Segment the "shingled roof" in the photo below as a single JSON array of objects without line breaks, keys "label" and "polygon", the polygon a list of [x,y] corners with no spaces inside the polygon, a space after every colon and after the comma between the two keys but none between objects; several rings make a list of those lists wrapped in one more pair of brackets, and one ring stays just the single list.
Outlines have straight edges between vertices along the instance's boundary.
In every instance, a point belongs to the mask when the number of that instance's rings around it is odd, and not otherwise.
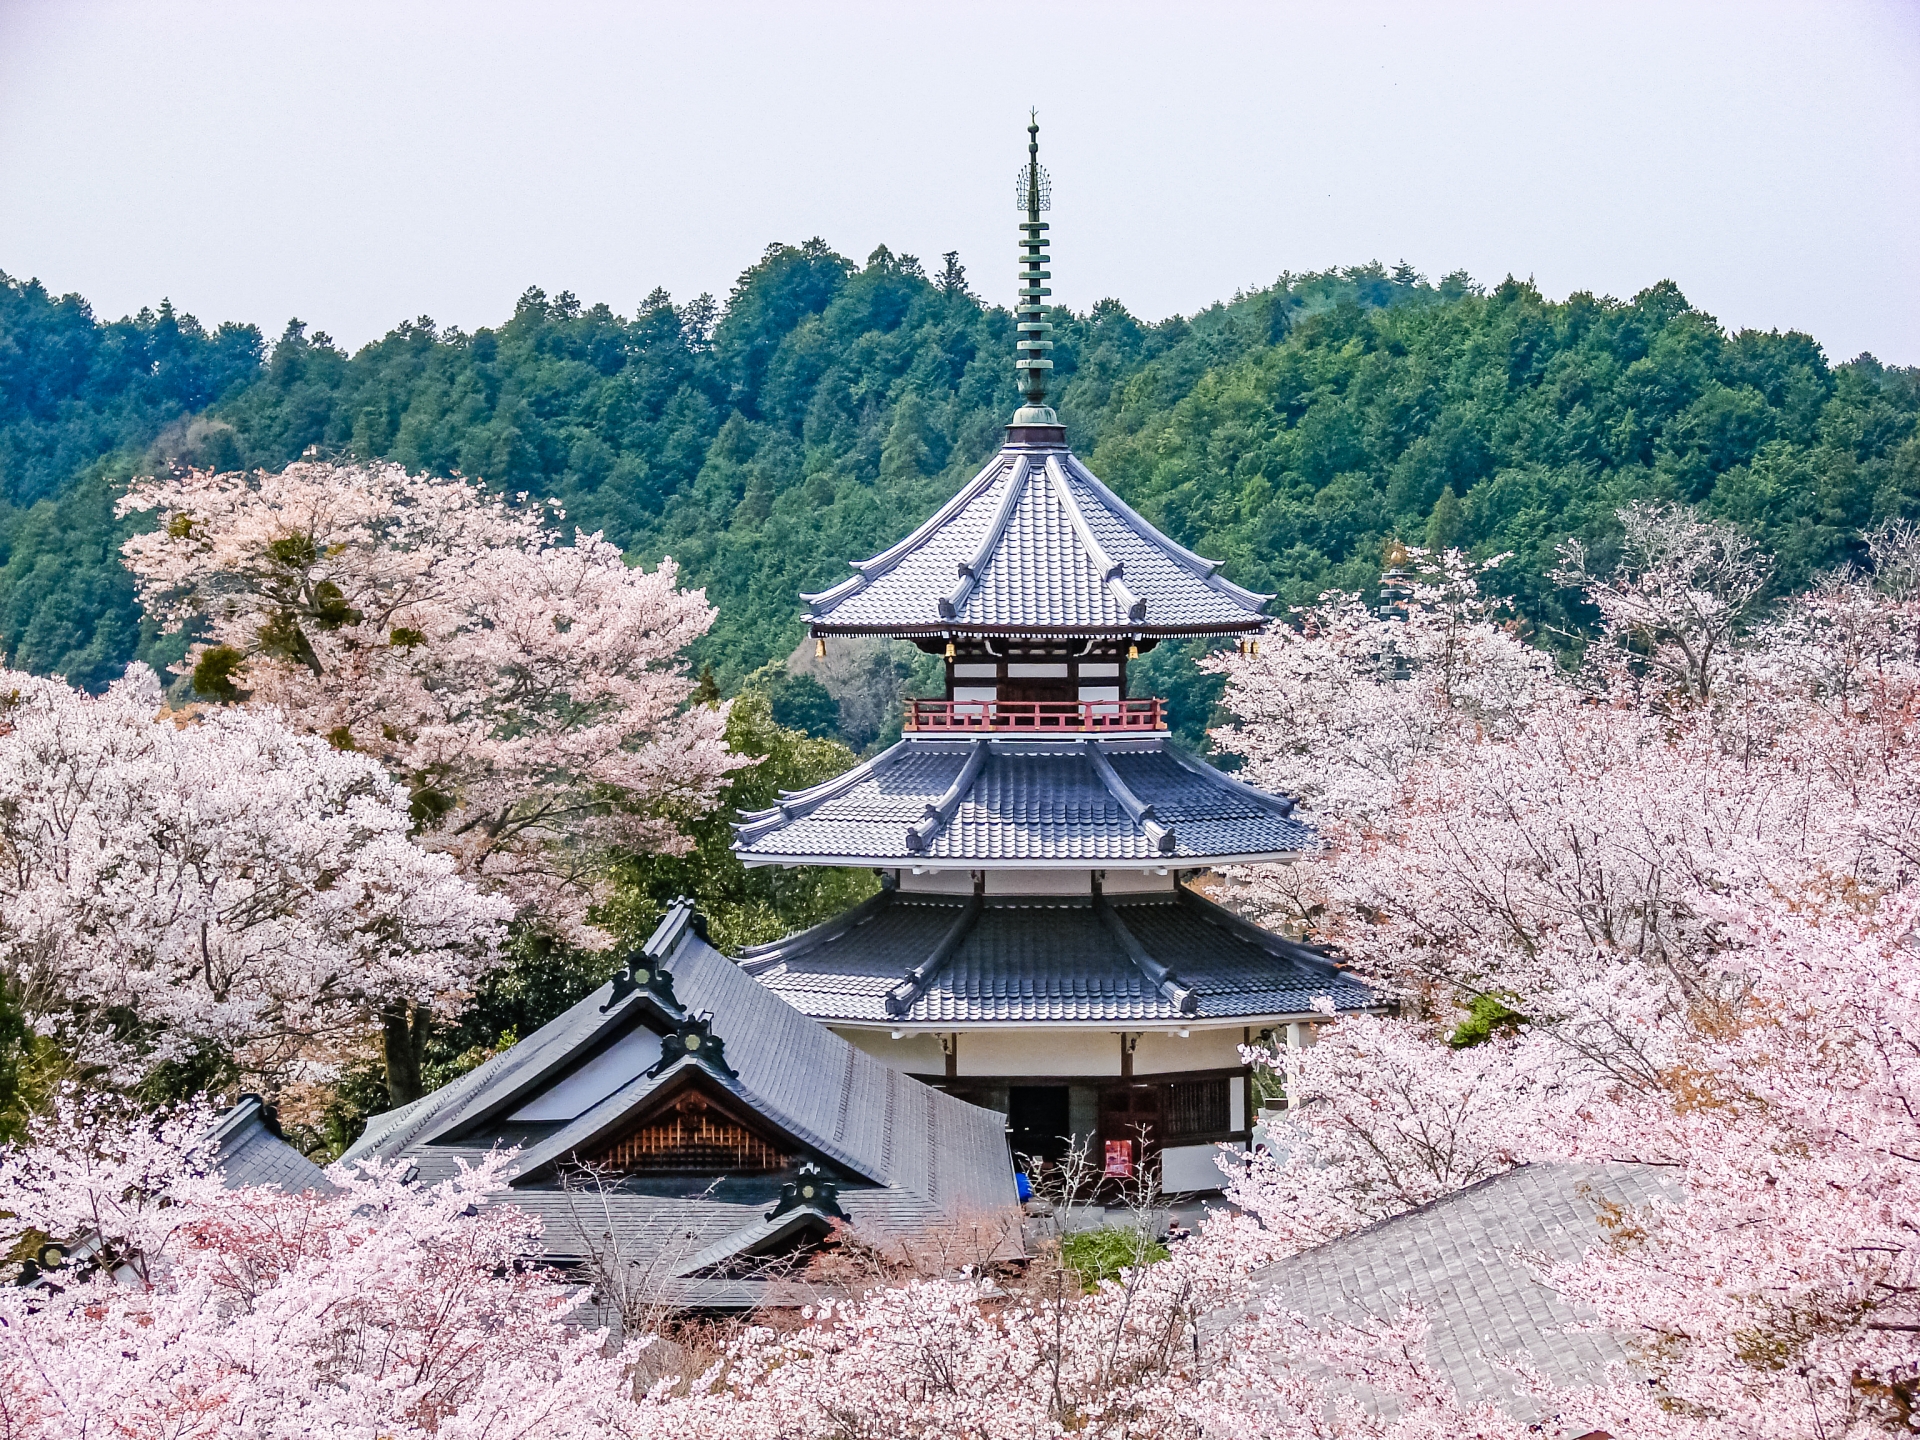
[{"label": "shingled roof", "polygon": [[[1604,1206],[1674,1203],[1684,1198],[1669,1172],[1648,1165],[1527,1164],[1269,1267],[1253,1277],[1259,1302],[1318,1321],[1354,1323],[1394,1318],[1407,1303],[1419,1306],[1429,1322],[1427,1358],[1454,1386],[1463,1403],[1493,1401],[1524,1422],[1542,1419],[1534,1400],[1501,1363],[1523,1352],[1546,1377],[1566,1387],[1603,1382],[1609,1366],[1632,1358],[1618,1336],[1584,1326],[1588,1320],[1535,1274],[1528,1257],[1570,1261],[1605,1238],[1596,1217]],[[1365,1393],[1358,1398],[1386,1411],[1385,1398]],[[1216,1325],[1237,1317],[1244,1309],[1215,1318]]]},{"label": "shingled roof", "polygon": [[1034,633],[1158,637],[1245,633],[1261,628],[1266,597],[1233,584],[1218,574],[1220,562],[1207,560],[1168,539],[1096,478],[1064,445],[1022,441],[1009,444],[927,522],[885,552],[852,566],[859,573],[827,591],[806,595],[815,634],[1004,636]]},{"label": "shingled roof", "polygon": [[319,1166],[288,1144],[281,1133],[274,1113],[258,1095],[247,1095],[218,1118],[208,1136],[214,1148],[214,1163],[226,1188],[273,1185],[291,1194],[310,1190],[331,1193],[337,1188]]},{"label": "shingled roof", "polygon": [[[921,1085],[860,1051],[764,988],[706,943],[690,905],[681,902],[619,976],[526,1039],[422,1100],[374,1118],[343,1160],[406,1158],[429,1184],[501,1146],[522,1147],[509,1201],[544,1218],[550,1255],[565,1262],[586,1244],[579,1199],[562,1182],[575,1162],[602,1152],[686,1094],[756,1128],[823,1177],[837,1208],[810,1207],[820,1228],[841,1214],[856,1226],[902,1235],[960,1215],[984,1216],[1014,1204],[1014,1187],[1004,1117]],[[768,1228],[795,1173],[730,1174],[718,1166],[709,1174],[631,1175],[591,1202],[594,1215],[611,1217],[628,1252],[650,1256],[678,1276],[689,1304],[758,1303],[737,1281],[718,1276],[728,1257],[751,1254],[774,1238]]]},{"label": "shingled roof", "polygon": [[1037,868],[1133,863],[1190,865],[1285,858],[1316,846],[1313,829],[1293,816],[1293,802],[1250,787],[1188,755],[1162,734],[1114,739],[908,736],[880,755],[815,788],[783,794],[778,806],[743,814],[734,848],[746,863],[874,865],[935,864]]},{"label": "shingled roof", "polygon": [[1165,896],[1008,898],[984,900],[883,891],[862,907],[784,941],[742,952],[740,967],[801,1011],[824,1021],[914,1024],[986,1024],[1042,1021],[1135,1024],[1217,1019],[1268,1020],[1312,1014],[1317,997],[1328,997],[1341,1012],[1371,1008],[1377,998],[1322,953],[1261,930],[1182,886]]}]

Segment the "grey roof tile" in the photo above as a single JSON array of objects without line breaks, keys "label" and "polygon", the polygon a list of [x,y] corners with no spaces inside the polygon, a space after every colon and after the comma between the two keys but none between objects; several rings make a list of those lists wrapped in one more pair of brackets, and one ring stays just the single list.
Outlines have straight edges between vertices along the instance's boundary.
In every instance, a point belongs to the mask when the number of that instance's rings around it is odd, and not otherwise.
[{"label": "grey roof tile", "polygon": [[[920,1229],[944,1215],[989,1213],[1012,1204],[1014,1192],[1003,1117],[923,1086],[858,1050],[766,989],[695,935],[685,911],[675,910],[660,932],[681,925],[667,941],[655,935],[677,998],[687,1014],[709,1014],[735,1078],[712,1077],[752,1109],[845,1172],[839,1200],[854,1223],[900,1230]],[[611,982],[541,1029],[479,1068],[402,1111],[375,1118],[344,1159],[406,1157],[429,1184],[518,1136],[500,1117],[560,1080],[585,1053],[652,1015],[641,992],[614,1002]],[[707,1194],[705,1177],[694,1184],[629,1181],[610,1203],[633,1245],[692,1243],[682,1258],[751,1227],[778,1196],[778,1181],[764,1197],[753,1192],[766,1180],[728,1181],[721,1194]],[[510,1201],[546,1219],[550,1252],[565,1260],[564,1225],[577,1223],[577,1202],[556,1183],[554,1165],[618,1125],[678,1073],[675,1066],[654,1079],[639,1075],[571,1121],[533,1135],[522,1151]]]},{"label": "grey roof tile", "polygon": [[[1522,1257],[1531,1252],[1556,1260],[1571,1260],[1604,1238],[1595,1218],[1603,1201],[1632,1205],[1680,1200],[1679,1188],[1666,1171],[1654,1166],[1537,1164],[1523,1166],[1260,1271],[1253,1286],[1262,1303],[1314,1319],[1352,1322],[1394,1317],[1406,1303],[1418,1304],[1429,1320],[1428,1356],[1466,1402],[1491,1401],[1528,1423],[1543,1417],[1499,1362],[1523,1351],[1548,1378],[1568,1387],[1602,1381],[1609,1365],[1630,1359],[1626,1349],[1612,1333],[1579,1329],[1586,1318],[1534,1275]],[[1381,1409],[1392,1409],[1377,1396],[1361,1396]]]},{"label": "grey roof tile", "polygon": [[1197,1010],[1182,1013],[1121,949],[1087,899],[1007,899],[988,902],[953,956],[903,1014],[889,1014],[886,996],[928,954],[968,905],[964,899],[896,893],[861,923],[839,934],[829,925],[748,954],[741,965],[797,1010],[825,1021],[918,1024],[1048,1021],[1178,1023],[1195,1019],[1247,1019],[1310,1014],[1316,997],[1327,996],[1343,1011],[1371,1008],[1377,997],[1316,953],[1228,917],[1219,908],[1183,889],[1176,898],[1117,900],[1113,908],[1144,948],[1197,994]]},{"label": "grey roof tile", "polygon": [[[888,551],[853,567],[861,573],[827,591],[807,596],[815,628],[834,633],[923,633],[939,631],[995,635],[1033,630],[1144,635],[1223,633],[1259,628],[1264,597],[1220,578],[1217,565],[1173,543],[1090,473],[1066,448],[1009,444],[936,515]],[[980,560],[964,599],[949,615],[941,609],[973,562]],[[1101,560],[1120,566],[1117,576],[1105,573]],[[1139,614],[1126,601],[1144,602]]]},{"label": "grey roof tile", "polygon": [[280,1136],[259,1096],[247,1095],[217,1119],[209,1137],[215,1142],[214,1163],[223,1184],[229,1188],[272,1185],[290,1194],[310,1190],[331,1194],[336,1188],[320,1167],[296,1150]]},{"label": "grey roof tile", "polygon": [[[1291,802],[1254,789],[1181,752],[1164,736],[1104,740],[996,738],[989,740],[908,736],[880,755],[824,785],[783,796],[780,806],[743,814],[735,849],[749,863],[1056,862],[1186,864],[1299,853],[1317,845],[1313,829],[1291,814]],[[987,755],[946,823],[919,849],[908,833],[961,776],[976,745],[985,745]],[[1164,849],[1100,776],[1091,757],[1090,746],[1098,746],[1122,784],[1174,835],[1173,848]]]}]

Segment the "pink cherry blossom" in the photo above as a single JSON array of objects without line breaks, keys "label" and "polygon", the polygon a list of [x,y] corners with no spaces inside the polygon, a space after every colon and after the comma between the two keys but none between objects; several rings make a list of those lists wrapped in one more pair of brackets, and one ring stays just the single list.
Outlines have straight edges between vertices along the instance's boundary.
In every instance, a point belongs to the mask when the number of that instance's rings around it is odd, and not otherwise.
[{"label": "pink cherry blossom", "polygon": [[186,472],[132,483],[120,512],[159,511],[161,525],[122,546],[145,606],[171,629],[202,623],[205,638],[188,652],[189,670],[219,649],[235,692],[278,707],[303,730],[377,759],[409,789],[425,843],[569,939],[595,945],[607,939],[585,922],[608,848],[682,850],[688,843],[679,822],[711,807],[736,760],[724,749],[724,712],[684,704],[692,688],[680,651],[712,623],[703,592],[678,589],[671,559],[651,571],[630,567],[598,533],[562,545],[536,505],[510,504],[469,480],[410,475],[398,466],[302,462],[276,474]]},{"label": "pink cherry blossom", "polygon": [[218,711],[193,719],[163,714],[153,672],[137,665],[103,696],[91,697],[58,681],[0,671],[0,971],[33,1021],[86,1060],[139,1067],[211,1043],[229,1047],[251,1073],[283,1076],[314,1038],[365,1025],[370,1011],[392,996],[455,998],[492,959],[508,908],[459,877],[451,860],[412,843],[406,795],[373,760],[294,733],[272,709]]}]

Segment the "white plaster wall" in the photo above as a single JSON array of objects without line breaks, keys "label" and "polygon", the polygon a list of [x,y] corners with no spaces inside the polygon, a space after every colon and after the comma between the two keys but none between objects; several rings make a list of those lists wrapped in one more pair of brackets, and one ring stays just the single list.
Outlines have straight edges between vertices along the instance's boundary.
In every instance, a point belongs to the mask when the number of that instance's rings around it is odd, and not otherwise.
[{"label": "white plaster wall", "polygon": [[892,1068],[904,1072],[925,1075],[939,1075],[945,1072],[945,1058],[938,1036],[930,1034],[906,1035],[897,1041],[892,1039],[889,1029],[876,1030],[835,1027],[835,1033]]},{"label": "white plaster wall", "polygon": [[[1093,870],[1054,870],[985,870],[985,893],[989,896],[1090,895]],[[1126,895],[1151,893],[1172,894],[1178,880],[1169,867],[1164,874],[1159,866],[1108,868],[1103,873],[1102,890],[1109,895]],[[916,875],[910,867],[902,867],[896,872],[901,893],[971,894],[973,870],[966,867],[925,870]]]},{"label": "white plaster wall", "polygon": [[1144,872],[1136,868],[1110,868],[1103,872],[1102,890],[1108,895],[1151,893],[1172,893],[1177,880],[1169,868],[1163,873],[1156,873],[1161,867],[1150,867]]},{"label": "white plaster wall", "polygon": [[[960,1031],[957,1075],[965,1077],[1117,1076],[1121,1073],[1121,1044],[1119,1031],[1035,1027],[1030,1029]],[[1192,1031],[1186,1040],[1151,1031],[1139,1034],[1134,1052],[1134,1072],[1141,1076],[1200,1070],[1240,1068],[1241,1027]],[[944,1074],[946,1063],[939,1032],[908,1034],[895,1041],[887,1028],[833,1027],[836,1033],[893,1068],[914,1074]],[[1244,1101],[1237,1084],[1233,1092],[1235,1129],[1244,1124]]]},{"label": "white plaster wall", "polygon": [[1025,896],[1034,895],[1087,895],[1091,893],[1092,870],[990,870],[985,871],[985,892],[988,896],[1005,895]]},{"label": "white plaster wall", "polygon": [[[1218,1145],[1210,1144],[1170,1147],[1160,1151],[1161,1176],[1160,1185],[1163,1191],[1171,1193],[1222,1189],[1226,1178],[1217,1163],[1222,1153]],[[1236,1143],[1234,1150],[1244,1150],[1244,1146]]]},{"label": "white plaster wall", "polygon": [[1116,1076],[1120,1074],[1120,1040],[1116,1032],[1087,1030],[1035,1030],[962,1032],[959,1039],[958,1074],[962,1076]]},{"label": "white plaster wall", "polygon": [[914,893],[952,895],[971,895],[973,888],[972,871],[964,868],[914,874],[910,868],[903,868],[898,872],[898,888],[903,893]]},{"label": "white plaster wall", "polygon": [[1137,1042],[1134,1060],[1135,1074],[1141,1074],[1238,1067],[1243,1064],[1238,1048],[1242,1042],[1242,1027],[1236,1025],[1230,1029],[1201,1030],[1192,1028],[1187,1039],[1168,1035],[1165,1030],[1142,1032]]}]

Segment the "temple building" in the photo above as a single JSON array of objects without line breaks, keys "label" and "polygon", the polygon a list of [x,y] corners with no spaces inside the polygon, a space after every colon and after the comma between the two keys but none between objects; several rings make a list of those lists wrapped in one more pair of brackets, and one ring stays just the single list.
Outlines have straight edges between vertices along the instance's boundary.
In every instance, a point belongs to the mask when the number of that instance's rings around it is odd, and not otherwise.
[{"label": "temple building", "polygon": [[504,1200],[541,1218],[548,1259],[589,1279],[614,1254],[619,1268],[663,1305],[706,1310],[741,1310],[772,1302],[782,1262],[797,1261],[829,1238],[840,1221],[875,1239],[904,1238],[1011,1209],[1016,1188],[1002,1117],[915,1082],[795,1011],[707,944],[703,918],[682,900],[615,978],[533,1034],[413,1104],[373,1117],[343,1160],[405,1161],[423,1184],[441,1181],[497,1149],[518,1147],[517,1169]]},{"label": "temple building", "polygon": [[741,817],[735,848],[745,864],[871,866],[883,876],[879,894],[836,919],[736,958],[763,985],[888,1066],[1006,1115],[1015,1153],[1053,1157],[1071,1136],[1093,1140],[1110,1171],[1149,1165],[1169,1193],[1217,1188],[1217,1142],[1246,1142],[1254,1116],[1253,1080],[1239,1047],[1271,1031],[1303,1044],[1323,998],[1341,1012],[1374,1007],[1377,999],[1323,954],[1247,923],[1182,882],[1216,865],[1291,861],[1317,843],[1288,798],[1262,792],[1184,752],[1170,740],[1163,701],[1130,693],[1129,663],[1164,640],[1257,635],[1269,598],[1238,586],[1134,512],[1072,453],[1057,414],[1047,403],[1047,183],[1030,126],[1029,164],[1020,177],[1024,263],[1015,369],[1024,395],[999,452],[930,519],[833,588],[803,598],[818,646],[846,636],[896,636],[945,659],[945,694],[907,701],[900,743],[833,780]]}]

